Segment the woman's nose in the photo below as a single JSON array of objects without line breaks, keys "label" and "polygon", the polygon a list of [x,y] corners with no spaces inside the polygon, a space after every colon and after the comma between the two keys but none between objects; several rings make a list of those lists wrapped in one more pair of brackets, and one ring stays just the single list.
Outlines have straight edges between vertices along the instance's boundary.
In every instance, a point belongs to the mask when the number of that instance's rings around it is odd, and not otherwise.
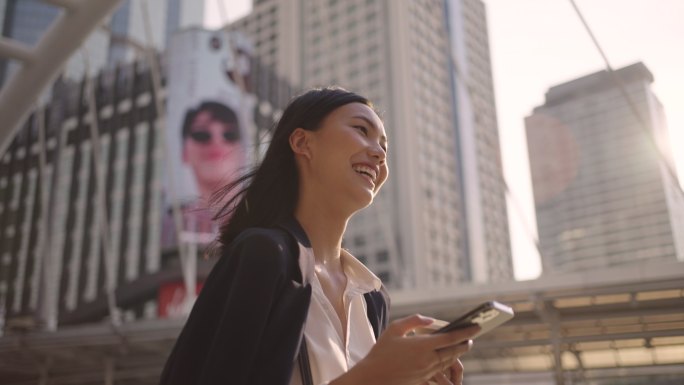
[{"label": "woman's nose", "polygon": [[369,149],[369,154],[380,161],[383,164],[386,158],[386,152],[382,146],[378,143],[376,143],[371,145]]}]

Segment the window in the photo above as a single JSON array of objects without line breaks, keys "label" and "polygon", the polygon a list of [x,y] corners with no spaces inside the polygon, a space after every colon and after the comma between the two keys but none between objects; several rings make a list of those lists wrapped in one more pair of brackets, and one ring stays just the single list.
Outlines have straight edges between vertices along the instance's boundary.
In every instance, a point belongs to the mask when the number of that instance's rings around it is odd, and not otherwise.
[{"label": "window", "polygon": [[377,261],[380,262],[387,262],[389,259],[389,254],[387,250],[380,250],[376,255]]}]

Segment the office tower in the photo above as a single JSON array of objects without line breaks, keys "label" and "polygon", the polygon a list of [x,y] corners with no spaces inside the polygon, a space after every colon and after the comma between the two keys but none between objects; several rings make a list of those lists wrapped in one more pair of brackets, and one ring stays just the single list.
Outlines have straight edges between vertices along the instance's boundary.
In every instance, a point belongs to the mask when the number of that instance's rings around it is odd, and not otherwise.
[{"label": "office tower", "polygon": [[[356,215],[348,226],[345,244],[392,288],[420,288],[441,287],[465,281],[488,281],[512,277],[506,214],[501,189],[488,193],[489,184],[481,183],[472,194],[482,194],[480,198],[466,195],[464,173],[479,172],[490,163],[467,170],[461,169],[464,143],[460,139],[461,115],[468,114],[474,119],[476,114],[485,111],[487,124],[470,126],[471,133],[484,129],[481,140],[498,140],[486,150],[482,144],[471,157],[499,158],[498,139],[489,132],[497,129],[493,109],[465,108],[455,95],[453,70],[450,31],[463,20],[447,18],[447,3],[442,0],[413,1],[351,0],[262,0],[253,2],[252,13],[228,26],[228,30],[241,30],[254,41],[257,57],[291,82],[306,88],[336,84],[369,97],[381,113],[389,139],[390,178],[374,204]],[[491,221],[498,221],[495,237],[480,233],[472,242],[468,233],[471,220],[489,224],[482,218],[489,212],[483,209],[472,215],[467,212],[469,199],[483,199],[487,193],[495,196],[493,205],[484,200],[482,205],[501,211]],[[484,13],[472,13],[482,24],[462,39],[470,42],[486,40],[486,33],[481,37]],[[477,87],[490,87],[484,94],[491,98],[491,76],[488,68],[478,74],[489,78],[473,84]],[[469,60],[477,65],[489,66],[488,55],[477,52]],[[493,249],[470,250],[478,242],[500,242],[503,246],[491,245]],[[501,176],[500,165],[489,172]],[[489,231],[484,224],[478,230]],[[479,98],[471,103],[484,103]],[[487,260],[475,262],[471,258]]]},{"label": "office tower", "polygon": [[[202,26],[204,14],[204,2],[189,0],[147,0],[147,20],[149,20],[152,38],[152,45],[157,50],[162,50],[168,45],[170,37],[176,30],[193,26]],[[110,26],[113,35],[131,39],[147,45],[148,39],[145,29],[146,17],[142,2],[124,0],[112,16]],[[110,40],[107,61],[112,62],[131,62],[136,56],[135,49],[123,40],[114,38]]]},{"label": "office tower", "polygon": [[455,97],[455,119],[458,123],[457,139],[460,144],[458,160],[465,206],[464,215],[467,222],[471,277],[473,282],[480,282],[504,280],[512,278],[512,264],[505,193],[506,188],[504,179],[498,130],[487,26],[486,10],[482,0],[465,0],[461,1],[446,1],[452,52],[452,74]]},{"label": "office tower", "polygon": [[[659,261],[684,260],[684,198],[673,176],[664,165],[674,166],[668,142],[663,108],[649,87],[654,78],[644,64],[637,63],[615,71],[632,102],[632,106],[609,73],[602,71],[552,87],[547,91],[544,105],[535,108],[533,114],[525,120],[544,272],[561,272],[591,269],[645,260]],[[656,142],[662,155],[655,149]]]},{"label": "office tower", "polygon": [[[87,55],[90,76],[94,76],[100,69],[118,64],[131,62],[140,54],[127,40],[131,40],[147,46],[149,40],[146,35],[143,5],[147,7],[153,49],[160,50],[164,49],[171,34],[180,28],[201,25],[203,21],[204,3],[200,1],[184,0],[150,0],[143,2],[124,0],[112,15],[106,25],[110,32],[103,29],[93,32],[84,42],[81,50],[73,55],[66,64],[64,74],[66,78],[80,80],[84,73],[86,64],[84,59]],[[34,46],[62,12],[60,8],[40,0],[6,0],[2,20],[2,35],[25,45]],[[4,84],[20,67],[18,62],[2,60],[0,67],[0,84]]]}]

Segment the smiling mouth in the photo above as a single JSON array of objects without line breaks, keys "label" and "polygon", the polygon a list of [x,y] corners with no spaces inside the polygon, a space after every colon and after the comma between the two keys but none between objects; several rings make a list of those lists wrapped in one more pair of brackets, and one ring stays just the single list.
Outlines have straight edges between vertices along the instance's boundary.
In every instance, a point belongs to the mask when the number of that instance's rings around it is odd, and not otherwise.
[{"label": "smiling mouth", "polygon": [[374,188],[375,186],[375,184],[372,178],[367,174],[362,173],[358,173],[358,175],[362,177],[365,180]]},{"label": "smiling mouth", "polygon": [[370,167],[365,165],[354,165],[353,168],[356,173],[360,175],[365,177],[367,179],[374,185],[375,185],[375,181],[377,177],[377,171]]}]

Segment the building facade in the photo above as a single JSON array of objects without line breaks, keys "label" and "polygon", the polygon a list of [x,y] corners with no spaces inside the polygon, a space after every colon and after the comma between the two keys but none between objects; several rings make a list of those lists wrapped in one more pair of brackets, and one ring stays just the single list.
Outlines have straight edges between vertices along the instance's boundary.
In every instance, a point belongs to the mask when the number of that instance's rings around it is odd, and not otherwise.
[{"label": "building facade", "polygon": [[[0,180],[2,266],[0,294],[6,321],[39,319],[47,329],[56,329],[59,319],[85,304],[98,301],[116,281],[130,281],[142,274],[157,271],[160,263],[159,236],[159,193],[154,189],[159,183],[158,131],[149,74],[141,65],[128,65],[101,74],[94,82],[95,101],[99,107],[97,132],[99,145],[96,151],[90,132],[91,119],[86,83],[63,83],[54,88],[50,103],[33,114],[12,142],[1,163]],[[96,189],[106,188],[104,203],[97,200]],[[97,184],[98,171],[104,175],[103,187]]]},{"label": "building facade", "polygon": [[[144,60],[101,71],[97,77],[78,82],[61,81],[54,86],[50,101],[32,114],[0,159],[0,330],[35,329],[54,330],[63,325],[97,322],[108,316],[120,316],[125,320],[164,317],[159,308],[167,289],[181,288],[183,281],[176,244],[163,243],[163,229],[163,182],[168,162],[164,154],[164,128],[158,115],[150,68]],[[250,81],[255,85],[269,83],[270,94],[251,94],[262,106],[267,100],[271,110],[254,112],[258,136],[272,126],[280,111],[292,95],[293,90],[269,69],[252,64]],[[198,283],[205,278],[215,259],[200,259],[196,268]],[[169,79],[163,78],[160,94],[166,97]],[[110,314],[111,300],[118,315]]]},{"label": "building facade", "polygon": [[[129,63],[141,55],[127,40],[131,40],[144,45],[150,45],[157,50],[163,50],[174,32],[181,28],[202,25],[204,13],[204,3],[190,0],[151,0],[144,2],[124,0],[109,19],[107,26],[108,31],[103,30],[93,32],[84,42],[82,50],[71,57],[65,66],[64,73],[65,78],[80,80],[84,74],[86,65],[84,57],[87,57],[90,76],[95,76],[100,69],[107,67],[112,68],[120,63]],[[5,4],[0,3],[0,9],[4,9],[2,24],[2,35],[25,45],[34,46],[62,12],[59,7],[40,0],[4,0]],[[2,59],[0,63],[0,85],[5,83],[20,67],[19,63]],[[151,38],[151,45],[145,30],[146,17],[143,6],[147,7]]]},{"label": "building facade", "polygon": [[[231,30],[240,30],[254,40],[257,57],[291,82],[306,88],[335,84],[367,96],[374,102],[384,121],[389,139],[390,178],[372,206],[357,214],[348,225],[345,244],[393,289],[442,287],[473,280],[482,282],[513,278],[505,205],[500,184],[469,180],[464,174],[478,173],[490,166],[492,178],[502,180],[494,106],[482,107],[486,103],[494,103],[487,46],[479,46],[486,37],[484,11],[481,1],[454,1],[432,0],[410,1],[364,0],[262,0],[253,2],[252,13],[226,27]],[[466,107],[454,90],[455,85],[466,80],[455,78],[451,52],[456,48],[471,66],[487,66],[484,70],[464,74],[469,78],[482,77],[476,81],[468,79],[485,97],[469,101],[477,107]],[[469,125],[470,135],[477,136],[477,145],[468,142],[459,137],[464,122],[478,120],[481,113],[485,123]],[[454,26],[463,24],[466,12],[476,27],[469,26],[464,37]],[[477,237],[471,240],[470,225],[479,221]],[[464,155],[463,146],[479,146],[477,150]],[[466,190],[465,182],[479,184],[472,192]],[[469,200],[479,203],[479,208],[471,213]],[[459,38],[469,45],[453,45],[453,38]],[[494,194],[493,204],[484,199]],[[479,52],[466,53],[475,47]]]},{"label": "building facade", "polygon": [[675,170],[662,106],[649,87],[654,78],[644,64],[637,63],[615,71],[639,115],[638,117],[607,71],[599,72],[550,88],[544,105],[537,107],[525,121],[543,266],[545,273],[585,270],[645,260],[656,261],[684,260],[684,196],[673,174],[667,169]]}]

